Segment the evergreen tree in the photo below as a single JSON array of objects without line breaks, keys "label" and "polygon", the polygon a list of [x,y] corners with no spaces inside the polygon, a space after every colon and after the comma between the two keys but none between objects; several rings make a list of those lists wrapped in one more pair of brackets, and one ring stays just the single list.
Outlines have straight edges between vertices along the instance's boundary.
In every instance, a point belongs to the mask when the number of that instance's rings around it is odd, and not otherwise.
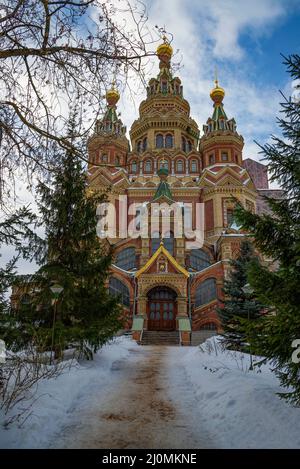
[{"label": "evergreen tree", "polygon": [[223,340],[226,346],[231,349],[240,350],[244,348],[246,338],[244,329],[243,320],[256,320],[260,315],[263,308],[262,304],[255,299],[254,295],[250,295],[244,292],[243,288],[247,283],[247,270],[250,262],[254,262],[255,255],[252,243],[247,240],[242,240],[240,248],[240,252],[237,258],[230,261],[231,268],[228,279],[224,283],[223,291],[225,296],[223,307],[217,310],[221,318],[224,331],[223,336]]},{"label": "evergreen tree", "polygon": [[[282,385],[287,388],[287,392],[280,394],[294,403],[300,404],[300,371],[299,364],[292,361],[293,348],[292,341],[300,338],[300,103],[292,98],[285,99],[281,106],[282,117],[278,119],[282,134],[282,138],[274,136],[271,144],[267,144],[261,147],[271,175],[271,180],[279,182],[283,191],[283,198],[279,200],[270,198],[266,199],[273,214],[265,214],[261,216],[248,212],[241,207],[236,209],[236,217],[246,230],[254,236],[256,244],[261,252],[274,260],[274,268],[270,270],[263,266],[256,264],[251,265],[249,271],[249,280],[262,302],[268,305],[271,313],[261,318],[254,324],[248,324],[247,332],[252,348],[256,353],[264,356],[272,362],[274,371],[279,377]],[[293,55],[285,60],[289,72],[293,79],[300,79],[300,55]]]},{"label": "evergreen tree", "polygon": [[[111,262],[111,253],[101,244],[96,232],[97,217],[96,212],[97,204],[105,200],[105,195],[98,196],[88,195],[87,188],[87,176],[77,155],[68,150],[62,157],[59,169],[50,183],[40,182],[38,187],[39,209],[41,216],[41,224],[45,231],[45,239],[36,252],[36,258],[41,267],[31,281],[35,291],[32,306],[29,310],[20,309],[19,316],[24,328],[23,338],[36,336],[38,341],[50,346],[54,340],[54,348],[57,358],[65,347],[72,344],[89,357],[121,327],[119,306],[116,298],[109,295],[105,283]],[[55,282],[64,288],[55,306],[51,287]],[[68,137],[75,141],[74,117],[70,125]]]},{"label": "evergreen tree", "polygon": [[[16,323],[15,319],[11,314],[10,298],[8,293],[9,289],[16,279],[16,265],[20,257],[26,258],[30,258],[33,247],[37,245],[38,239],[31,226],[36,221],[36,217],[28,207],[22,207],[7,215],[2,213],[3,218],[0,223],[0,247],[13,245],[15,250],[15,255],[4,266],[0,266],[0,338],[11,344],[15,339]],[[1,252],[0,257],[1,260]]]}]

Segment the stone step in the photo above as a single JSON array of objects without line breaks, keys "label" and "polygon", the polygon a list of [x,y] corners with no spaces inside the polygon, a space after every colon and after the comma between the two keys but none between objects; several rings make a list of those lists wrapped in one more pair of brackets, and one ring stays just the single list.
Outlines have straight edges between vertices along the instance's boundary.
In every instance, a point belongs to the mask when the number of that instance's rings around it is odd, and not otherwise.
[{"label": "stone step", "polygon": [[177,331],[144,331],[142,336],[141,345],[175,345],[173,346],[179,345],[179,332]]}]

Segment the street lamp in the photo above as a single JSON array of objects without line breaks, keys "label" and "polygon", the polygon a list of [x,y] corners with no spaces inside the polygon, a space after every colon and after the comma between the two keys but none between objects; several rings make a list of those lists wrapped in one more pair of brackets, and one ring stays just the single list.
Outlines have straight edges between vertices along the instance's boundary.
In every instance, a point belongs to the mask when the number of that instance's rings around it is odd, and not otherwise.
[{"label": "street lamp", "polygon": [[54,298],[54,312],[53,317],[52,334],[51,351],[50,364],[52,364],[53,351],[54,345],[54,338],[55,324],[57,312],[57,308],[58,300],[60,295],[63,290],[63,287],[58,284],[53,284],[50,288]]},{"label": "street lamp", "polygon": [[[254,291],[250,284],[248,283],[247,282],[242,289],[243,293],[245,294],[246,298],[251,296],[252,295]],[[251,349],[251,345],[250,348],[250,365],[249,370],[253,370],[253,361]],[[250,309],[248,306],[247,310],[248,314],[248,321],[250,321]]]}]

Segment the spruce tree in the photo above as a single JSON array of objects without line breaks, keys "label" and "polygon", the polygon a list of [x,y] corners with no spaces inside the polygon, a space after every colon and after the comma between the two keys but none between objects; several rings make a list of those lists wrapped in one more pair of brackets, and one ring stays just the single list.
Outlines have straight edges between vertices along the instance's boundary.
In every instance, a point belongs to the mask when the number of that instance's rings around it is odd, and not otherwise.
[{"label": "spruce tree", "polygon": [[[293,363],[292,356],[294,350],[292,346],[293,341],[300,338],[300,103],[290,96],[281,103],[282,118],[277,119],[282,133],[282,137],[272,136],[272,142],[261,147],[270,172],[272,181],[277,181],[281,186],[283,193],[283,198],[279,200],[268,198],[267,202],[272,213],[261,215],[253,214],[240,207],[236,208],[236,217],[246,230],[254,236],[255,242],[261,252],[268,257],[274,260],[273,270],[265,267],[254,263],[249,268],[249,281],[262,302],[268,305],[269,314],[261,318],[254,324],[248,324],[247,333],[253,350],[271,361],[275,372],[279,378],[283,386],[288,390],[280,394],[295,404],[300,404],[300,369],[298,363]],[[292,79],[300,79],[300,55],[292,55],[284,60]]]},{"label": "spruce tree", "polygon": [[[16,332],[17,328],[15,319],[11,314],[11,305],[9,295],[9,289],[16,280],[17,264],[20,257],[30,259],[33,247],[37,245],[39,239],[34,232],[34,224],[36,220],[36,215],[30,210],[29,206],[25,206],[7,214],[2,209],[2,219],[0,223],[0,248],[11,245],[15,248],[15,253],[11,260],[4,265],[0,265],[0,338],[10,345],[14,344],[16,337]],[[0,263],[2,256],[0,252]]]},{"label": "spruce tree", "polygon": [[[19,315],[29,338],[36,334],[39,343],[44,343],[49,349],[53,339],[55,352],[58,358],[65,347],[72,345],[90,358],[121,326],[119,318],[120,312],[117,298],[110,296],[105,285],[111,261],[112,253],[100,241],[96,232],[97,217],[96,212],[97,204],[105,201],[105,195],[88,195],[87,175],[77,154],[68,150],[61,158],[59,169],[51,182],[40,182],[38,186],[38,205],[41,218],[41,225],[45,231],[45,239],[36,252],[36,259],[41,266],[31,282],[34,287],[34,300],[29,311],[20,308]],[[51,287],[55,282],[63,288],[55,307]],[[70,124],[68,136],[75,142],[74,117]]]},{"label": "spruce tree", "polygon": [[262,304],[256,300],[255,296],[247,294],[243,291],[243,287],[247,284],[247,272],[249,264],[256,258],[252,243],[247,240],[242,240],[240,248],[240,252],[237,258],[230,261],[230,270],[228,278],[224,283],[223,291],[225,296],[223,307],[218,309],[218,313],[221,318],[223,330],[223,341],[227,348],[238,350],[242,350],[245,346],[246,337],[244,329],[244,320],[249,321],[256,320],[260,315],[263,308]]}]

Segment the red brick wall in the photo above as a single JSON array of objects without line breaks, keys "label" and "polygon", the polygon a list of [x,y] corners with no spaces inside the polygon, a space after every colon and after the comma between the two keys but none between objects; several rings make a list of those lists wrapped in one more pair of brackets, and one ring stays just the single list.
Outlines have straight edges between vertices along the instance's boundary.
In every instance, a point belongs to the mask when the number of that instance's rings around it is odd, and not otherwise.
[{"label": "red brick wall", "polygon": [[212,199],[205,202],[205,229],[206,231],[211,230],[214,228],[214,216],[213,201]]}]

